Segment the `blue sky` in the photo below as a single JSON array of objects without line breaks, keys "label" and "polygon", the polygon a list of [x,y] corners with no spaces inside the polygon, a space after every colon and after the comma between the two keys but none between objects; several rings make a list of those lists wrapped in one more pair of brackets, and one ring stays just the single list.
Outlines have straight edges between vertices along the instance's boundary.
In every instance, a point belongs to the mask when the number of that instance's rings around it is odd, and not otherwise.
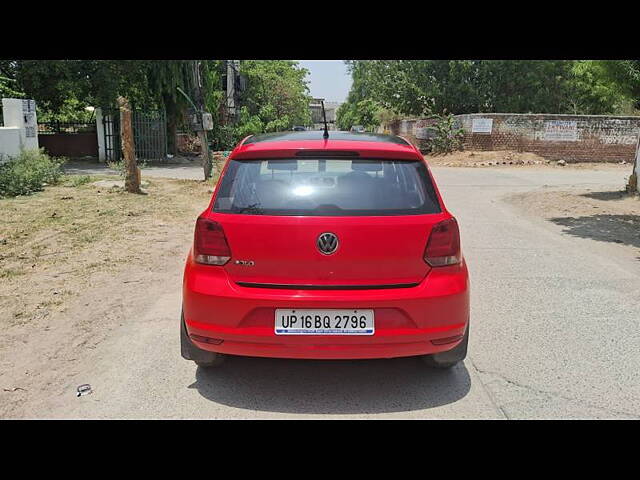
[{"label": "blue sky", "polygon": [[328,101],[334,101],[341,102],[345,101],[351,85],[351,77],[347,71],[346,66],[342,60],[299,60],[300,65],[310,71],[307,80],[312,97],[323,98]]}]

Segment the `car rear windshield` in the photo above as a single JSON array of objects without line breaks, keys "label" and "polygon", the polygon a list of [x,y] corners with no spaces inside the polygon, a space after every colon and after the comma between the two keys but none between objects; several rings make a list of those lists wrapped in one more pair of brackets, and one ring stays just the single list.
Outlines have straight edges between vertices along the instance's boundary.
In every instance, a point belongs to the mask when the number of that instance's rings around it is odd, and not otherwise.
[{"label": "car rear windshield", "polygon": [[419,161],[407,161],[351,159],[306,159],[232,160],[223,178],[214,206],[214,212],[226,213],[264,215],[340,216],[366,216],[432,214],[441,211],[436,195],[425,165]]}]

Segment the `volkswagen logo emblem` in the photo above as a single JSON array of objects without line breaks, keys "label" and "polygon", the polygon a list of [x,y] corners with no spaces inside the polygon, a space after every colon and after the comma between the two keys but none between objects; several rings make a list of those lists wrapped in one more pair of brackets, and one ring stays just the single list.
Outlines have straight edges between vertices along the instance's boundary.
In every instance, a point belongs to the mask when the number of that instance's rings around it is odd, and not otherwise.
[{"label": "volkswagen logo emblem", "polygon": [[338,239],[336,235],[332,233],[328,232],[326,233],[322,233],[318,238],[317,242],[317,246],[319,250],[322,254],[329,255],[333,253],[337,250],[338,244]]}]

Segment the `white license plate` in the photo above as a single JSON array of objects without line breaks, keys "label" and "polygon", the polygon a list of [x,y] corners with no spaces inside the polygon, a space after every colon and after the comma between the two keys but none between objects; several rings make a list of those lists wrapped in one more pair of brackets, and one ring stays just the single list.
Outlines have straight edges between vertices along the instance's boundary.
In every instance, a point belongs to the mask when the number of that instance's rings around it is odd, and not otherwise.
[{"label": "white license plate", "polygon": [[348,309],[324,309],[320,310],[302,309],[276,309],[275,318],[275,335],[374,335],[374,310]]}]

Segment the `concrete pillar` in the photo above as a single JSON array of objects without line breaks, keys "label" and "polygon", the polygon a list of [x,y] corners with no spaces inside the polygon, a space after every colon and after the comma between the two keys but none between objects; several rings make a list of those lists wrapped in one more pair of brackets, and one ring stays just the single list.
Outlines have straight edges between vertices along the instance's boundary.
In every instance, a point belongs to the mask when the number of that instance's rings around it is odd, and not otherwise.
[{"label": "concrete pillar", "polygon": [[105,162],[106,160],[105,140],[104,129],[103,116],[101,108],[96,108],[95,111],[96,127],[96,131],[98,147],[98,158],[99,162]]},{"label": "concrete pillar", "polygon": [[25,149],[39,149],[36,109],[35,101],[24,99],[2,98],[3,115],[5,127],[14,127],[19,129],[20,135],[20,148]]},{"label": "concrete pillar", "polygon": [[18,128],[14,127],[0,127],[0,164],[8,161],[9,157],[14,157],[20,155],[20,132]]}]

